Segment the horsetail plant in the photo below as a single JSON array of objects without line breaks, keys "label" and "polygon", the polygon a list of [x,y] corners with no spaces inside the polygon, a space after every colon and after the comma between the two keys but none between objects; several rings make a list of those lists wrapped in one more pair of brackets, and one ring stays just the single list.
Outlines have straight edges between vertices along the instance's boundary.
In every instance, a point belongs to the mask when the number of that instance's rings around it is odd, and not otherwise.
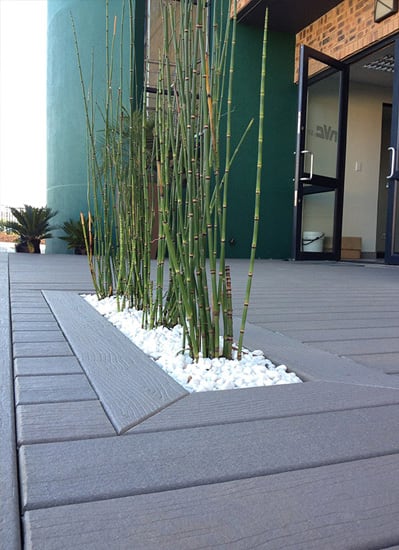
[{"label": "horsetail plant", "polygon": [[[183,327],[185,340],[195,361],[201,356],[233,358],[233,321],[231,273],[226,261],[226,241],[229,183],[240,148],[255,121],[250,120],[233,148],[233,109],[237,17],[236,0],[233,4],[232,17],[226,8],[228,1],[209,2],[205,0],[175,2],[171,0],[161,0],[163,43],[160,51],[154,127],[149,122],[144,106],[137,110],[137,84],[135,72],[134,0],[121,0],[122,12],[120,25],[115,17],[112,32],[109,23],[109,4],[106,0],[106,38],[105,72],[106,88],[103,108],[95,103],[93,96],[93,76],[87,91],[84,82],[76,30],[73,25],[87,123],[90,220],[86,243],[95,235],[88,261],[98,296],[116,295],[121,308],[127,304],[143,311],[143,326],[148,329],[160,324],[171,327],[179,322]],[[240,358],[250,293],[258,230],[262,160],[267,23],[266,19],[263,42],[254,223],[249,272],[238,347]],[[126,5],[128,10],[130,43],[127,68],[124,53],[124,25]],[[155,242],[157,250],[157,270],[155,284],[150,277],[150,254]],[[115,75],[116,40],[118,28],[120,44],[118,79]],[[97,130],[99,114],[104,127],[101,139]],[[125,72],[129,79],[127,102],[124,93]]]},{"label": "horsetail plant", "polygon": [[[89,258],[89,264],[98,298],[115,294],[121,309],[126,303],[139,309],[145,309],[147,318],[152,302],[152,284],[150,278],[150,255],[155,193],[151,191],[148,148],[153,146],[149,143],[146,116],[138,103],[135,64],[135,0],[121,1],[120,23],[115,15],[111,29],[109,10],[109,0],[105,0],[105,77],[104,106],[94,99],[94,67],[92,62],[91,78],[89,88],[85,85],[76,28],[72,17],[72,23],[84,104],[88,140],[88,193],[89,213],[93,220],[93,230],[96,236],[93,253]],[[125,56],[125,21],[128,16],[129,37],[128,54]],[[116,70],[118,63],[117,40],[119,36],[119,74]],[[102,132],[97,131],[101,120],[103,127]],[[123,93],[127,87],[128,94]]]},{"label": "horsetail plant", "polygon": [[[160,230],[160,243],[165,242],[164,252],[168,254],[171,283],[179,314],[192,355],[197,360],[200,354],[209,357],[232,357],[233,326],[230,271],[225,259],[227,216],[230,172],[239,149],[253,122],[251,120],[233,151],[231,141],[232,132],[234,72],[236,40],[236,6],[232,19],[223,9],[224,2],[214,2],[211,9],[206,1],[176,3],[166,0],[162,4],[164,42],[159,64],[155,127],[155,133]],[[158,265],[164,267],[164,258],[158,250]],[[210,21],[212,25],[212,40],[210,36]],[[260,176],[256,193],[260,189]]]}]

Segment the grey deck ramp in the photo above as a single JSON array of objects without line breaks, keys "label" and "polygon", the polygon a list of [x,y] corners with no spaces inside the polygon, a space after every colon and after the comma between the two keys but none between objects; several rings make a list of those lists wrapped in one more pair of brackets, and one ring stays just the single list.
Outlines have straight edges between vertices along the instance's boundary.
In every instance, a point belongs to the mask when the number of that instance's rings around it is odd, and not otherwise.
[{"label": "grey deck ramp", "polygon": [[25,514],[26,549],[66,550],[83,547],[87,550],[107,550],[117,548],[121,550],[189,550],[211,548],[241,550],[260,548],[275,550],[292,548],[296,550],[310,550],[379,549],[391,547],[399,541],[399,456],[387,456],[351,463],[346,463],[300,471],[185,489],[71,506],[63,506],[45,510],[31,511]]},{"label": "grey deck ramp", "polygon": [[1,547],[8,550],[16,550],[20,548],[19,500],[19,493],[17,471],[17,462],[15,438],[15,424],[12,365],[11,334],[9,320],[10,315],[9,298],[8,254],[1,254],[0,259],[0,537]]},{"label": "grey deck ramp", "polygon": [[[265,475],[372,457],[387,454],[399,453],[399,404],[372,408],[212,426],[163,432],[126,435],[122,437],[77,441],[53,444],[40,444],[21,447],[20,456],[23,506],[24,510],[148,493]],[[48,465],[44,472],[43,463]]]},{"label": "grey deck ramp", "polygon": [[121,433],[179,399],[187,395],[186,391],[162,370],[156,364],[88,304],[77,293],[56,291],[45,291],[44,294],[57,320],[101,401],[104,408],[118,433]]}]

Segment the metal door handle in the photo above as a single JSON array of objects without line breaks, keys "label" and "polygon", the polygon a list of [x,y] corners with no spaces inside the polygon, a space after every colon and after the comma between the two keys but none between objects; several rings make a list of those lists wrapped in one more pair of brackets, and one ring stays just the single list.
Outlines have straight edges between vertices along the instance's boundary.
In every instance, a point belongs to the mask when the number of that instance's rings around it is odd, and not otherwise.
[{"label": "metal door handle", "polygon": [[[311,181],[313,177],[313,171],[314,155],[311,151],[307,150],[302,150],[301,153],[302,154],[305,156],[307,154],[311,155],[310,156],[310,166],[309,177],[302,177],[301,176],[300,181]],[[305,163],[305,158],[304,161]]]},{"label": "metal door handle", "polygon": [[395,170],[396,153],[396,149],[393,147],[388,147],[388,151],[390,151],[391,155],[391,162],[390,173],[387,177],[387,179],[393,178]]}]

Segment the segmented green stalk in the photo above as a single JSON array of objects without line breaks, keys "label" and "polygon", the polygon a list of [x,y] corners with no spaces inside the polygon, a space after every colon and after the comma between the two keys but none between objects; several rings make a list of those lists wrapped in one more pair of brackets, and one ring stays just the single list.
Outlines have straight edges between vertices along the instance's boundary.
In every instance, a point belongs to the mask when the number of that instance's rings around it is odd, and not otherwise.
[{"label": "segmented green stalk", "polygon": [[[160,240],[165,242],[171,270],[171,283],[165,304],[169,308],[175,299],[193,357],[197,359],[199,352],[212,358],[219,355],[220,322],[223,318],[224,354],[231,358],[232,328],[231,301],[231,282],[226,283],[225,244],[228,178],[230,169],[237,151],[231,152],[232,88],[234,69],[235,19],[232,24],[221,3],[212,9],[213,33],[211,45],[208,24],[208,7],[205,0],[199,0],[195,8],[191,2],[180,3],[178,15],[175,3],[166,2],[163,8],[164,44],[160,62],[155,136],[157,155],[160,214],[162,225]],[[223,157],[223,181],[220,180],[221,146],[221,112],[226,110],[225,86],[220,82],[225,80],[228,72],[227,117],[228,130]],[[220,252],[221,256],[218,267],[217,256]],[[163,266],[163,259],[157,263]]]},{"label": "segmented green stalk", "polygon": [[[150,255],[153,213],[153,191],[151,195],[150,159],[147,153],[145,111],[137,108],[138,102],[135,62],[135,16],[136,4],[134,0],[121,1],[121,18],[114,17],[112,30],[109,18],[109,0],[105,0],[105,76],[104,107],[97,104],[93,96],[94,88],[94,69],[93,65],[89,92],[85,87],[75,25],[72,21],[83,95],[88,136],[88,166],[89,178],[88,193],[89,211],[94,213],[94,239],[93,253],[88,259],[97,294],[100,298],[115,293],[120,308],[127,304],[145,310],[142,321],[146,324],[152,303],[152,283],[150,279]],[[129,51],[126,57],[124,24],[127,10],[129,19]],[[96,111],[100,112],[103,125],[100,139],[97,130]],[[115,72],[118,40],[119,44],[119,73]],[[125,75],[128,70],[128,83],[126,95]]]},{"label": "segmented green stalk", "polygon": [[[172,326],[178,322],[183,325],[185,340],[195,361],[202,355],[209,357],[232,357],[233,325],[231,274],[226,262],[226,234],[230,176],[237,154],[253,123],[249,122],[233,151],[232,144],[233,112],[233,89],[237,24],[235,0],[233,18],[223,9],[224,1],[214,3],[209,17],[209,2],[202,0],[178,3],[166,0],[162,4],[164,40],[160,57],[152,154],[147,149],[147,119],[144,103],[140,113],[137,109],[137,83],[135,72],[134,0],[128,0],[130,43],[127,69],[124,56],[124,34],[125,6],[123,1],[120,24],[115,18],[112,34],[109,28],[109,6],[106,0],[106,39],[105,72],[107,85],[102,116],[104,128],[102,141],[96,137],[96,106],[93,100],[93,79],[88,94],[84,85],[75,28],[74,32],[88,129],[90,197],[89,220],[94,212],[94,243],[89,262],[98,295],[102,297],[115,292],[121,308],[127,304],[143,310],[143,325],[151,327],[161,324]],[[266,25],[262,61],[261,109],[259,117],[258,158],[253,238],[247,292],[244,306],[242,333],[248,305],[258,231],[263,112],[266,47]],[[150,276],[150,252],[153,239],[157,243],[157,272],[155,288]],[[119,35],[119,84],[115,87],[115,46]],[[129,98],[125,99],[124,84],[125,72],[129,70]],[[158,232],[154,234],[154,217],[158,217]],[[92,235],[91,229],[85,234],[86,246]],[[242,348],[242,338],[240,334],[239,354]],[[219,349],[223,337],[223,351]]]},{"label": "segmented green stalk", "polygon": [[262,172],[263,158],[263,136],[264,114],[264,106],[266,75],[267,45],[268,19],[268,9],[266,9],[264,25],[262,52],[260,93],[259,104],[258,150],[257,157],[257,169],[254,213],[253,232],[248,276],[245,296],[240,329],[240,333],[238,345],[238,358],[241,359],[245,329],[250,297],[253,275],[256,253],[259,223],[260,201]]}]

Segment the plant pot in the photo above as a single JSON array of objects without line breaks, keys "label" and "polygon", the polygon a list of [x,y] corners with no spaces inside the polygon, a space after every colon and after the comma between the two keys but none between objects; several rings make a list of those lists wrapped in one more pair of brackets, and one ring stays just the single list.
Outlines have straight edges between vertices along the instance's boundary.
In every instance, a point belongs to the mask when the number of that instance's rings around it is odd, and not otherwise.
[{"label": "plant pot", "polygon": [[16,252],[21,253],[34,253],[39,254],[41,253],[40,246],[40,239],[33,239],[29,241],[22,241],[18,243],[16,243],[15,248]]}]

